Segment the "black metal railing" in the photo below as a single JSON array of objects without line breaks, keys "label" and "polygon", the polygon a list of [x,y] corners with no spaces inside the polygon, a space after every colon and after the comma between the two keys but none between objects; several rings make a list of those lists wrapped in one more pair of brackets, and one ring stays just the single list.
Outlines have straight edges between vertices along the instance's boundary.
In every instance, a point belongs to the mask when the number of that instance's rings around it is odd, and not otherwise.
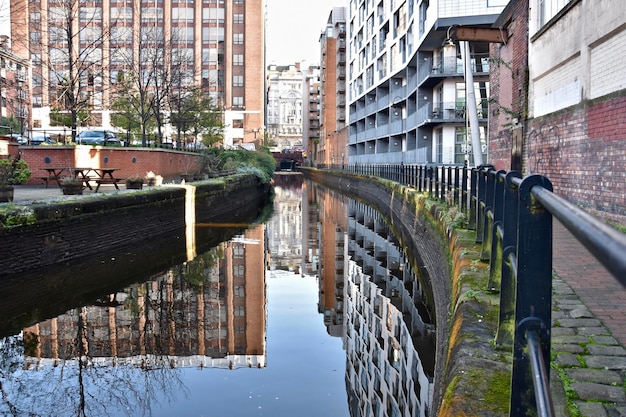
[{"label": "black metal railing", "polygon": [[[513,347],[513,359],[510,408],[510,416],[526,416],[526,410],[536,408],[538,416],[554,416],[549,387],[552,276],[552,220],[555,216],[626,288],[626,235],[596,219],[552,192],[551,182],[545,176],[533,175],[523,177],[517,172],[496,171],[493,166],[485,165],[472,169],[460,166],[385,164],[351,164],[318,167],[360,175],[378,177],[402,183],[460,210],[467,215],[467,228],[476,231],[476,242],[482,245],[481,259],[490,261],[490,272],[487,290],[500,293],[500,311],[495,343],[501,347]],[[528,392],[529,385],[534,387],[533,392]]]}]

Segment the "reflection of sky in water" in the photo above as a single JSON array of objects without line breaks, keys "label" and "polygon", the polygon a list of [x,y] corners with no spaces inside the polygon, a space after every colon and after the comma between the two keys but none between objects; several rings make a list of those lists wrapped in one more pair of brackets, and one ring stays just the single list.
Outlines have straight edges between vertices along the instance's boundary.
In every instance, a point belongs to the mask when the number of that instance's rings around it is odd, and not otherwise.
[{"label": "reflection of sky in water", "polygon": [[178,398],[172,407],[164,406],[159,410],[153,410],[153,416],[171,416],[174,411],[182,416],[348,416],[347,398],[345,390],[345,356],[340,338],[332,338],[326,332],[322,317],[317,311],[317,284],[314,278],[297,275],[282,271],[268,271],[267,369],[242,368],[234,371],[219,369],[183,369],[182,377],[188,391],[188,399]]},{"label": "reflection of sky in water", "polygon": [[[297,275],[284,271],[267,272],[267,368],[243,368],[233,370],[210,368],[184,368],[156,367],[147,372],[121,365],[111,367],[96,363],[84,369],[82,374],[85,398],[85,410],[87,416],[277,416],[348,416],[347,398],[344,383],[346,357],[342,347],[342,340],[328,335],[321,316],[317,311],[318,286],[315,278]],[[1,382],[5,391],[11,393],[10,401],[17,406],[18,415],[47,416],[77,416],[81,394],[77,386],[78,370],[73,362],[60,367],[16,372],[9,376],[4,370],[0,370]],[[0,402],[0,415],[11,415],[5,400]]]},{"label": "reflection of sky in water", "polygon": [[343,351],[341,339],[330,337],[326,331],[322,316],[317,311],[317,283],[313,277],[305,277],[282,271],[270,271],[267,277],[267,369],[243,368],[233,371],[221,369],[182,369],[182,378],[188,392],[186,398],[179,398],[170,406],[161,403],[162,408],[153,410],[152,416],[170,416],[174,414],[182,416],[327,416],[349,416],[344,378],[346,357]]}]

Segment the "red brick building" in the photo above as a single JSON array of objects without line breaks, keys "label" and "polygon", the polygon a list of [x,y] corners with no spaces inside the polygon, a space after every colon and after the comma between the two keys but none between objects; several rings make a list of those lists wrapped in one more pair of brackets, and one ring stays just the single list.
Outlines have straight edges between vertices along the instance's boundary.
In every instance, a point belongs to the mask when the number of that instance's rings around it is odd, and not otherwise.
[{"label": "red brick building", "polygon": [[507,43],[491,46],[491,56],[495,64],[491,70],[492,102],[490,109],[490,162],[498,169],[516,169],[525,174],[535,173],[547,176],[552,182],[556,193],[589,212],[611,222],[626,226],[626,77],[623,64],[626,54],[626,14],[619,0],[612,0],[592,5],[580,0],[558,3],[552,1],[512,0],[495,24],[506,32]]}]

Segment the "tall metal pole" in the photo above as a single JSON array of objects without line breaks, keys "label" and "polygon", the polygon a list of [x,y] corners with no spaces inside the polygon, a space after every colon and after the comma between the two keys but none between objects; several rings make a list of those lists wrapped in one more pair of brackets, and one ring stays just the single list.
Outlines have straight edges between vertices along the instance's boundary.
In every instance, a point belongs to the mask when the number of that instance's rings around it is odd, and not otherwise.
[{"label": "tall metal pole", "polygon": [[477,106],[475,96],[473,76],[471,62],[470,50],[468,41],[460,41],[461,54],[464,67],[466,90],[466,113],[469,121],[472,147],[474,159],[474,166],[479,166],[483,164],[482,153],[482,149],[480,141],[480,134],[478,121]]}]

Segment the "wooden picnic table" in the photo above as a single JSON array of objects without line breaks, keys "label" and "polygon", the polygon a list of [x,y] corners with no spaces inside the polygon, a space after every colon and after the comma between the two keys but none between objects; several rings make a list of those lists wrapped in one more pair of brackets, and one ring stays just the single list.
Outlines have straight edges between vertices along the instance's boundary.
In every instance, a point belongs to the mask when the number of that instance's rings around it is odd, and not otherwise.
[{"label": "wooden picnic table", "polygon": [[109,168],[73,167],[47,167],[43,169],[49,174],[42,178],[47,187],[50,180],[56,181],[60,188],[61,186],[61,179],[65,177],[70,177],[82,180],[86,187],[93,191],[92,185],[90,184],[91,180],[97,184],[95,191],[98,192],[101,184],[112,184],[119,190],[118,182],[122,179],[114,177],[114,173],[120,169],[118,168]]}]

